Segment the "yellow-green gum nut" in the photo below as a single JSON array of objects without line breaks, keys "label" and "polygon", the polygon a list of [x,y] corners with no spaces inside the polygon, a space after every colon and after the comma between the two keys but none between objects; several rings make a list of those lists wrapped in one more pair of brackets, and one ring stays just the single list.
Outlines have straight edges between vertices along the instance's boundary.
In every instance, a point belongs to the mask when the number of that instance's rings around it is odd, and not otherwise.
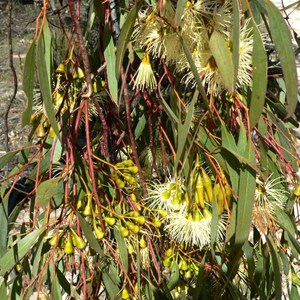
[{"label": "yellow-green gum nut", "polygon": [[130,211],[128,214],[128,216],[132,217],[136,217],[140,216],[139,212],[137,211]]},{"label": "yellow-green gum nut", "polygon": [[92,210],[91,203],[92,202],[88,201],[84,209],[83,214],[85,216],[91,216],[92,214]]},{"label": "yellow-green gum nut", "polygon": [[52,246],[54,246],[58,245],[60,237],[60,235],[61,234],[57,233],[47,242]]},{"label": "yellow-green gum nut", "polygon": [[166,258],[163,260],[163,264],[164,266],[169,268],[171,265],[171,258],[167,257],[169,258]]},{"label": "yellow-green gum nut", "polygon": [[59,64],[56,70],[56,73],[60,73],[64,74],[65,72],[65,68],[64,64]]},{"label": "yellow-green gum nut", "polygon": [[188,266],[187,262],[183,259],[182,259],[179,264],[179,269],[183,271],[187,271],[188,270]]},{"label": "yellow-green gum nut", "polygon": [[137,201],[137,198],[135,194],[133,192],[130,196],[130,197],[134,203],[135,202]]},{"label": "yellow-green gum nut", "polygon": [[134,222],[135,222],[140,225],[144,225],[146,221],[146,220],[144,216],[139,216],[134,218]]},{"label": "yellow-green gum nut", "polygon": [[122,226],[120,226],[119,231],[120,229],[120,233],[122,237],[127,237],[129,235],[129,231],[126,227]]},{"label": "yellow-green gum nut", "polygon": [[71,229],[72,235],[72,239],[74,246],[81,250],[82,249],[84,249],[86,245],[86,243],[83,238],[78,235],[73,229]]},{"label": "yellow-green gum nut", "polygon": [[121,299],[129,299],[130,297],[130,295],[127,289],[125,288],[124,288],[121,293]]},{"label": "yellow-green gum nut", "polygon": [[153,226],[157,228],[160,228],[162,224],[162,223],[158,218],[154,218],[153,222]]},{"label": "yellow-green gum nut", "polygon": [[136,166],[130,166],[132,167],[128,167],[127,171],[128,169],[128,173],[129,172],[134,175],[136,175],[138,172],[138,167]]},{"label": "yellow-green gum nut", "polygon": [[134,165],[134,164],[132,160],[126,160],[122,161],[123,166],[126,167],[130,167]]},{"label": "yellow-green gum nut", "polygon": [[71,237],[70,233],[68,233],[68,237],[66,243],[64,247],[64,252],[67,254],[72,254],[74,252],[74,248],[73,246]]},{"label": "yellow-green gum nut", "polygon": [[127,222],[126,224],[128,228],[132,233],[137,234],[139,231],[139,226],[134,224],[130,222]]},{"label": "yellow-green gum nut", "polygon": [[144,240],[144,236],[142,236],[139,242],[140,247],[142,248],[146,248],[147,247],[147,243],[145,239]]},{"label": "yellow-green gum nut", "polygon": [[117,173],[118,172],[113,171],[111,175],[111,177],[113,180],[117,180],[119,177]]},{"label": "yellow-green gum nut", "polygon": [[38,126],[36,130],[36,133],[37,137],[44,137],[46,133],[44,127],[43,122],[41,122]]},{"label": "yellow-green gum nut", "polygon": [[136,180],[133,176],[129,175],[125,175],[124,178],[124,180],[128,182],[128,184],[133,185],[136,183]]},{"label": "yellow-green gum nut", "polygon": [[116,220],[115,218],[111,217],[104,217],[105,222],[109,225],[112,226],[115,224]]},{"label": "yellow-green gum nut", "polygon": [[173,254],[173,250],[174,249],[170,248],[166,250],[165,253],[165,257],[167,258],[172,256]]},{"label": "yellow-green gum nut", "polygon": [[158,212],[161,217],[166,217],[167,215],[167,211],[165,210],[159,210]]},{"label": "yellow-green gum nut", "polygon": [[203,185],[207,194],[208,200],[209,203],[211,204],[213,200],[213,190],[212,183],[211,179],[203,168],[201,168],[202,174],[202,179]]},{"label": "yellow-green gum nut", "polygon": [[211,213],[207,208],[204,208],[203,211],[203,215],[205,219],[209,219],[207,218],[211,219],[212,218],[212,214]]},{"label": "yellow-green gum nut", "polygon": [[80,79],[84,78],[85,74],[84,76],[84,72],[79,66],[77,69],[78,78]]},{"label": "yellow-green gum nut", "polygon": [[82,199],[78,199],[76,207],[77,207],[77,210],[81,210],[83,207],[83,200]]},{"label": "yellow-green gum nut", "polygon": [[184,277],[187,279],[191,279],[192,277],[192,273],[190,269],[189,269],[185,272]]},{"label": "yellow-green gum nut", "polygon": [[163,191],[161,194],[161,198],[164,200],[168,200],[170,198],[171,194],[171,190],[170,189]]},{"label": "yellow-green gum nut", "polygon": [[121,179],[117,178],[116,180],[116,184],[119,189],[123,189],[125,186],[124,180],[123,182]]},{"label": "yellow-green gum nut", "polygon": [[133,245],[130,243],[127,245],[127,249],[129,254],[133,254],[135,252],[134,249]]},{"label": "yellow-green gum nut", "polygon": [[54,138],[56,135],[54,130],[52,126],[51,126],[49,130],[49,137]]},{"label": "yellow-green gum nut", "polygon": [[294,191],[294,195],[298,197],[299,195],[300,197],[300,183],[298,182],[295,187]]},{"label": "yellow-green gum nut", "polygon": [[94,231],[97,239],[100,240],[104,237],[105,234],[99,226],[95,225],[94,227]]},{"label": "yellow-green gum nut", "polygon": [[193,217],[193,221],[198,222],[200,222],[203,218],[203,216],[199,210],[197,209],[194,213]]}]

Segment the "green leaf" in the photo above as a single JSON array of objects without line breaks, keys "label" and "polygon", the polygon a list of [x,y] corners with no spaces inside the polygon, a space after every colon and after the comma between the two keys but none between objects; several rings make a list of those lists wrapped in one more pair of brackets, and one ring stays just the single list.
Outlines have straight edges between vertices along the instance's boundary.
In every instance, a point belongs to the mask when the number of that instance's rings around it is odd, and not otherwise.
[{"label": "green leaf", "polygon": [[184,10],[186,6],[187,0],[178,0],[177,2],[175,16],[174,27],[177,27],[179,25],[184,12]]},{"label": "green leaf", "polygon": [[36,40],[33,40],[33,41],[27,53],[24,64],[23,85],[23,89],[27,99],[27,106],[23,113],[22,118],[22,126],[28,125],[30,123],[30,119],[32,114],[33,100],[34,81],[35,69],[35,56],[36,44]]},{"label": "green leaf", "polygon": [[181,43],[183,47],[184,52],[189,64],[195,80],[197,84],[197,88],[199,91],[206,107],[210,113],[209,99],[208,101],[208,99],[202,83],[194,61],[191,53],[188,47],[182,38],[181,39]]},{"label": "green leaf", "polygon": [[117,243],[120,255],[120,259],[123,266],[126,272],[128,271],[128,252],[127,247],[125,243],[124,238],[122,237],[120,232],[118,228],[115,225],[114,229],[114,233]]},{"label": "green leaf", "polygon": [[287,93],[287,114],[286,118],[290,117],[294,113],[297,103],[298,88],[297,75],[294,52],[292,43],[291,38],[291,34],[289,29],[285,21],[277,7],[269,0],[264,0],[265,6],[267,12],[270,32],[278,54],[283,72],[284,78],[286,83]]},{"label": "green leaf", "polygon": [[176,171],[179,162],[182,155],[183,150],[186,144],[187,139],[191,125],[193,116],[194,114],[194,106],[199,94],[196,90],[195,93],[191,102],[189,106],[188,105],[188,110],[185,121],[183,125],[180,122],[178,125],[178,142],[176,152],[176,156],[175,161],[174,168]]},{"label": "green leaf", "polygon": [[217,31],[213,31],[213,32],[210,38],[209,45],[211,51],[218,67],[218,69],[220,73],[223,80],[223,82],[226,88],[230,93],[234,93],[234,71],[233,64],[232,55],[228,46],[222,34]]},{"label": "green leaf", "polygon": [[7,280],[4,279],[4,277],[0,277],[0,299],[7,299],[7,288],[6,283],[7,285]]},{"label": "green leaf", "polygon": [[59,282],[58,277],[56,272],[55,267],[52,261],[51,261],[49,265],[50,274],[51,278],[51,299],[56,300],[61,300],[62,298],[62,293],[61,291]]},{"label": "green leaf", "polygon": [[119,39],[118,44],[116,55],[115,75],[117,80],[119,79],[124,56],[127,48],[127,45],[130,39],[134,26],[137,15],[144,1],[142,0],[138,0],[132,8],[129,14],[128,15],[126,20],[122,27]]},{"label": "green leaf", "polygon": [[110,29],[106,25],[104,32],[104,55],[107,66],[106,68],[107,72],[108,86],[110,95],[113,101],[118,105],[118,81],[116,77],[115,69],[116,63],[115,48],[113,40]]},{"label": "green leaf", "polygon": [[2,203],[0,205],[0,218],[1,222],[0,231],[0,257],[7,251],[7,247],[8,231],[8,206],[9,196],[8,194],[2,199]]},{"label": "green leaf", "polygon": [[121,299],[120,290],[118,287],[118,282],[111,272],[107,273],[108,272],[103,272],[102,276],[104,285],[107,292],[110,297],[110,299],[114,300]]},{"label": "green leaf", "polygon": [[175,288],[179,280],[180,273],[179,272],[179,267],[176,261],[175,261],[172,266],[171,269],[171,274],[167,286],[170,291]]},{"label": "green leaf", "polygon": [[89,225],[81,214],[78,214],[78,215],[80,222],[81,227],[87,240],[89,244],[100,256],[100,257],[104,258],[104,252],[101,248],[98,241],[93,233],[93,232],[90,225]]},{"label": "green leaf", "polygon": [[263,42],[260,34],[256,24],[253,21],[253,54],[252,58],[253,70],[253,85],[249,111],[250,124],[250,128],[254,127],[258,121],[262,113],[265,101],[265,97],[267,88],[267,59]]},{"label": "green leaf", "polygon": [[233,0],[233,17],[232,38],[232,54],[233,62],[234,78],[233,85],[235,88],[236,84],[239,66],[239,61],[240,41],[240,10],[239,6],[240,4],[238,0]]},{"label": "green leaf", "polygon": [[[249,166],[245,166],[241,168],[240,173],[239,188],[237,208],[237,218],[236,227],[235,244],[241,247],[248,238],[252,217],[252,212],[255,194],[256,182],[256,175],[254,171]],[[248,141],[246,152],[246,154],[251,162],[255,161],[255,156],[253,147],[251,141]]]},{"label": "green leaf", "polygon": [[45,228],[39,228],[26,235],[23,239],[20,240],[2,256],[1,255],[0,262],[0,276],[3,276],[14,267],[17,262],[19,261],[31,250],[37,239],[43,232]]},{"label": "green leaf", "polygon": [[61,179],[62,178],[52,178],[42,182],[37,188],[36,194],[36,198],[41,207],[45,209],[47,206],[49,202],[56,194],[58,190],[58,184]]},{"label": "green leaf", "polygon": [[272,265],[274,273],[273,279],[275,284],[275,299],[277,300],[281,300],[282,292],[282,287],[281,280],[282,274],[281,276],[281,271],[278,254],[277,253],[275,249],[275,246],[272,240],[269,235],[266,238],[270,251],[272,260]]},{"label": "green leaf", "polygon": [[[48,118],[57,137],[60,139],[59,129],[58,124],[55,117],[55,112],[54,105],[52,101],[51,81],[50,83],[48,78],[51,78],[51,74],[48,73],[49,66],[48,65],[49,57],[46,58],[46,53],[48,56],[51,54],[45,49],[45,45],[49,42],[44,40],[44,34],[41,34],[38,39],[37,44],[37,71],[39,79],[40,87],[41,92],[43,100],[43,105],[45,109],[46,114]],[[48,25],[43,25],[46,26]]]},{"label": "green leaf", "polygon": [[0,157],[0,170],[5,166],[14,158],[15,158],[16,154],[21,150],[17,150],[15,151],[11,151],[7,153]]},{"label": "green leaf", "polygon": [[134,131],[135,140],[137,140],[141,135],[145,127],[146,123],[146,118],[144,114],[139,118],[139,120],[136,127]]}]

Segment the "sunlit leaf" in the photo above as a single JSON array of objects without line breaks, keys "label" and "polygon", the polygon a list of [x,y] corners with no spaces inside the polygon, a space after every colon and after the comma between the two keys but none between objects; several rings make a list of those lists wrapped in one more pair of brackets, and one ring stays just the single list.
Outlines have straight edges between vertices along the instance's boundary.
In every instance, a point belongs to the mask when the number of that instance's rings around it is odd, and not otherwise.
[{"label": "sunlit leaf", "polygon": [[20,240],[11,248],[0,258],[0,276],[4,275],[13,268],[15,264],[23,258],[33,246],[35,243],[40,234],[44,231],[44,228],[39,228],[27,234],[24,238]]},{"label": "sunlit leaf", "polygon": [[34,80],[35,70],[35,60],[36,42],[34,39],[28,51],[25,59],[24,68],[23,85],[23,89],[27,99],[27,106],[23,113],[22,120],[22,125],[24,126],[29,124],[32,113],[33,101]]},{"label": "sunlit leaf", "polygon": [[251,98],[249,111],[250,125],[251,129],[255,126],[259,119],[263,110],[264,105],[265,101],[265,97],[267,88],[267,60],[264,45],[260,34],[256,24],[253,21],[253,54],[252,58],[253,66],[253,85]]},{"label": "sunlit leaf", "polygon": [[294,112],[298,101],[297,100],[298,89],[297,74],[294,52],[292,43],[291,38],[291,34],[289,29],[285,21],[277,7],[269,0],[264,0],[265,6],[267,11],[269,23],[269,27],[273,41],[275,45],[280,61],[282,67],[287,89],[287,113],[286,118],[290,117]]},{"label": "sunlit leaf", "polygon": [[218,67],[218,69],[220,73],[225,86],[227,90],[231,93],[233,93],[234,89],[234,69],[233,65],[232,54],[222,34],[217,31],[213,31],[213,32],[210,38],[209,45],[211,51]]},{"label": "sunlit leaf", "polygon": [[58,185],[61,178],[52,178],[45,181],[44,181],[38,186],[37,191],[36,198],[41,207],[46,208],[49,202],[56,194],[58,190]]},{"label": "sunlit leaf", "polygon": [[115,70],[116,62],[115,48],[111,32],[107,26],[105,27],[104,36],[104,53],[105,59],[107,66],[107,70],[108,86],[111,98],[117,105],[118,103],[118,82],[116,76]]},{"label": "sunlit leaf", "polygon": [[119,79],[124,56],[127,48],[127,45],[130,39],[138,12],[140,9],[144,1],[140,0],[135,3],[127,17],[125,22],[122,27],[119,39],[118,44],[116,55],[115,75],[117,80]]}]

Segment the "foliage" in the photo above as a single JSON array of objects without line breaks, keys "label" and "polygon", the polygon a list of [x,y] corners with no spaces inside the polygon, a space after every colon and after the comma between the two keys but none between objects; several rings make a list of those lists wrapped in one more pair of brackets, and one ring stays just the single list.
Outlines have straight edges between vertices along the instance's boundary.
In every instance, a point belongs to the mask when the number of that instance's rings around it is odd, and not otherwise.
[{"label": "foliage", "polygon": [[[299,157],[291,130],[298,125],[293,115],[298,99],[295,60],[289,29],[277,8],[269,1],[204,0],[182,1],[89,1],[76,4],[69,0],[67,4],[71,25],[66,24],[60,4],[45,0],[36,21],[36,32],[24,66],[24,88],[27,98],[27,107],[23,115],[23,125],[31,123],[32,129],[27,145],[18,151],[8,153],[0,158],[1,168],[17,155],[18,163],[2,183],[0,215],[2,224],[0,235],[0,291],[3,296],[28,298],[35,291],[46,294],[53,299],[61,299],[64,294],[76,299],[96,299],[103,295],[110,299],[197,299],[210,298],[241,299],[245,298],[280,299],[284,293],[293,299],[298,297],[299,276],[297,267],[300,247],[295,219],[296,207],[300,195],[297,174]],[[20,176],[25,175],[29,187],[28,221],[17,219],[25,201],[16,204],[12,211],[8,211],[11,196]],[[271,74],[267,53],[269,38],[274,42],[280,62],[279,74]],[[33,90],[37,78],[40,92]]]}]

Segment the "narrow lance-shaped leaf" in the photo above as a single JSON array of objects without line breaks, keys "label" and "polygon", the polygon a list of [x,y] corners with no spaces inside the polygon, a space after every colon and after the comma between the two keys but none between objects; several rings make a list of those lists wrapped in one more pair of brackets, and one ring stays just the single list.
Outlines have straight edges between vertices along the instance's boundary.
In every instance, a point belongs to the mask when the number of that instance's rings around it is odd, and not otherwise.
[{"label": "narrow lance-shaped leaf", "polygon": [[184,10],[187,4],[187,0],[178,0],[177,3],[176,7],[175,20],[174,25],[176,28],[179,24],[184,12]]},{"label": "narrow lance-shaped leaf", "polygon": [[106,71],[107,69],[108,86],[111,97],[113,101],[117,104],[118,104],[118,82],[116,78],[116,75],[114,67],[115,67],[116,63],[115,49],[113,39],[110,31],[108,27],[106,26],[104,34],[104,40],[105,46],[104,53],[105,59],[107,66]]},{"label": "narrow lance-shaped leaf", "polygon": [[[252,218],[252,212],[255,194],[256,182],[256,175],[253,169],[248,166],[243,166],[240,171],[239,190],[238,196],[237,215],[236,229],[235,242],[238,248],[242,247],[244,242],[248,239],[249,232]],[[246,150],[246,154],[251,162],[255,161],[255,157],[253,147],[251,141],[248,141]]]},{"label": "narrow lance-shaped leaf", "polygon": [[23,113],[22,120],[22,125],[24,126],[29,124],[32,113],[33,101],[34,80],[35,70],[35,58],[36,42],[34,39],[27,53],[25,60],[24,66],[23,83],[23,89],[27,99],[27,106]]},{"label": "narrow lance-shaped leaf", "polygon": [[50,52],[45,52],[45,47],[44,36],[45,35],[41,34],[38,39],[37,46],[37,69],[39,80],[43,101],[43,105],[48,118],[57,137],[60,138],[59,129],[57,121],[56,121],[54,105],[53,106],[51,87],[49,80],[49,76],[47,67],[47,62],[48,58],[44,55]]},{"label": "narrow lance-shaped leaf", "polygon": [[275,245],[270,236],[267,236],[266,239],[270,250],[272,262],[272,267],[274,274],[273,279],[274,277],[275,289],[275,300],[280,300],[282,295],[282,288],[281,277],[282,277],[280,264],[279,262],[279,258],[275,248]]},{"label": "narrow lance-shaped leaf", "polygon": [[209,112],[210,112],[209,100],[208,99],[202,83],[194,61],[191,53],[189,49],[183,39],[181,37],[181,42],[183,47],[184,53],[187,59],[195,80],[197,84],[197,88],[199,91],[201,95],[205,105]]},{"label": "narrow lance-shaped leaf", "polygon": [[253,70],[253,85],[251,98],[249,111],[250,127],[253,128],[257,123],[262,113],[265,101],[265,97],[267,88],[267,59],[263,42],[260,34],[256,24],[253,21],[253,56],[252,60]]},{"label": "narrow lance-shaped leaf", "polygon": [[231,93],[233,93],[234,89],[234,71],[232,58],[232,54],[226,42],[221,33],[214,31],[210,37],[209,46],[217,65],[219,71],[226,89]]},{"label": "narrow lance-shaped leaf", "polygon": [[199,94],[198,91],[196,91],[192,100],[189,106],[188,107],[188,113],[187,113],[185,121],[183,125],[179,123],[178,124],[178,147],[177,147],[175,163],[174,169],[176,169],[178,165],[180,159],[185,145],[186,143],[193,116],[194,112],[194,106]]},{"label": "narrow lance-shaped leaf", "polygon": [[116,55],[116,66],[115,64],[116,79],[118,80],[120,76],[120,71],[122,66],[123,60],[127,47],[127,45],[130,39],[131,35],[133,31],[134,25],[138,12],[142,5],[144,1],[140,0],[135,3],[127,17],[127,18],[121,30]]},{"label": "narrow lance-shaped leaf", "polygon": [[287,100],[287,114],[286,118],[290,117],[294,112],[298,101],[297,100],[298,91],[297,74],[294,52],[292,43],[291,38],[291,34],[287,25],[285,21],[277,7],[269,0],[264,1],[268,16],[270,32],[278,54],[283,72],[284,78],[286,83],[287,93],[286,92]]},{"label": "narrow lance-shaped leaf", "polygon": [[232,51],[234,75],[233,82],[233,86],[237,85],[236,84],[239,66],[239,60],[240,40],[240,16],[239,1],[237,0],[233,0],[233,17],[232,38]]},{"label": "narrow lance-shaped leaf", "polygon": [[35,243],[37,239],[44,230],[44,228],[40,228],[28,234],[22,239],[20,240],[11,248],[0,258],[0,276],[4,275],[13,268],[15,264],[23,258],[33,246]]}]

